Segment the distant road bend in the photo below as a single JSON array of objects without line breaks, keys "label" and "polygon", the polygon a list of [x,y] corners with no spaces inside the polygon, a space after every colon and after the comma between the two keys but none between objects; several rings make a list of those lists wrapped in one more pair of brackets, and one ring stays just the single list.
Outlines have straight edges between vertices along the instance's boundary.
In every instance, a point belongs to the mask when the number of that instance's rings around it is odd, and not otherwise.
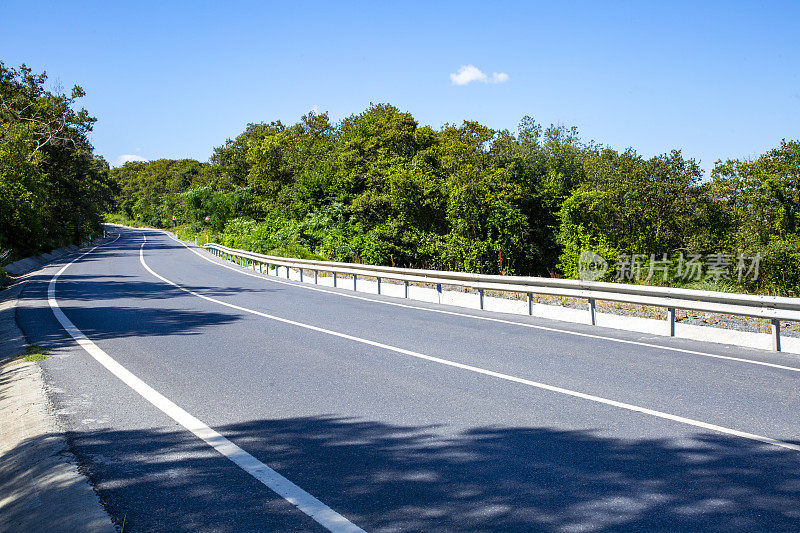
[{"label": "distant road bend", "polygon": [[58,347],[43,367],[69,440],[110,513],[130,531],[435,531],[800,530],[800,357],[759,351],[409,301],[293,282],[240,268],[155,230],[116,229],[116,240],[43,270],[26,284],[17,318],[32,343]]}]

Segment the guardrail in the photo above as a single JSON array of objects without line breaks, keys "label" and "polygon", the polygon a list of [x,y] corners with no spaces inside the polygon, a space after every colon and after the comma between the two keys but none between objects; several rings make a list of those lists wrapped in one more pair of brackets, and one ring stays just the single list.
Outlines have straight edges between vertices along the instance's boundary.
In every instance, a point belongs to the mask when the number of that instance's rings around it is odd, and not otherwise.
[{"label": "guardrail", "polygon": [[319,271],[333,273],[334,288],[337,286],[337,274],[353,275],[353,290],[355,290],[358,276],[377,278],[377,293],[381,295],[381,280],[386,279],[402,281],[405,287],[405,297],[408,298],[409,283],[435,284],[441,303],[442,285],[470,288],[478,292],[480,310],[484,308],[484,291],[526,293],[529,315],[533,313],[533,294],[587,299],[590,323],[596,326],[596,301],[600,300],[666,308],[668,312],[667,322],[670,336],[675,336],[675,313],[677,309],[755,317],[770,320],[773,349],[781,352],[780,320],[800,321],[800,298],[737,294],[696,290],[589,281],[534,277],[506,276],[392,267],[276,257],[235,249],[212,243],[203,246],[215,255],[258,270],[268,274],[272,265],[277,276],[279,267],[285,267],[287,279],[291,268],[299,271],[302,282],[304,269],[314,272],[314,283],[318,282]]}]

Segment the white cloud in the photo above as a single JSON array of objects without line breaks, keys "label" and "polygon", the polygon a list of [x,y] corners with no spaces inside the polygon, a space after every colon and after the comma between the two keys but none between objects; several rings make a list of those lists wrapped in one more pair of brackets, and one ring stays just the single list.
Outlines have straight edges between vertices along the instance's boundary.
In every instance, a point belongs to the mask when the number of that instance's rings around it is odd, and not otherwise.
[{"label": "white cloud", "polygon": [[503,72],[499,72],[501,73],[493,73],[491,82],[494,83],[503,83],[509,80],[510,78],[508,74]]},{"label": "white cloud", "polygon": [[490,77],[473,65],[462,65],[456,73],[450,73],[451,82],[455,85],[463,86],[473,82],[488,83],[504,83],[510,79],[509,75],[503,72],[498,73],[494,72]]},{"label": "white cloud", "polygon": [[128,154],[124,154],[126,155],[121,155],[114,161],[113,166],[121,166],[128,162],[135,161],[147,162],[147,159],[138,155]]}]

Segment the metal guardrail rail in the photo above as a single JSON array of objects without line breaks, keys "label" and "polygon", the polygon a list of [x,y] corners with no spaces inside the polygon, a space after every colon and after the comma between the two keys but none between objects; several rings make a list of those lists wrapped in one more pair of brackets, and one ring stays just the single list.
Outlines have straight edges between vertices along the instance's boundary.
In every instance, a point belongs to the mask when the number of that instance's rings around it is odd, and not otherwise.
[{"label": "metal guardrail rail", "polygon": [[484,291],[526,293],[529,315],[533,309],[533,294],[587,299],[590,322],[596,326],[596,300],[608,301],[667,308],[669,335],[675,336],[675,309],[747,316],[770,320],[773,349],[781,352],[780,320],[800,321],[800,298],[740,294],[673,288],[614,283],[537,277],[506,276],[404,268],[276,257],[230,248],[214,243],[209,243],[203,246],[215,255],[258,270],[268,273],[273,265],[277,276],[279,267],[285,267],[287,279],[291,268],[299,271],[302,282],[304,269],[314,272],[314,283],[318,282],[319,271],[333,273],[334,287],[337,287],[337,274],[352,275],[354,291],[359,276],[377,278],[378,295],[381,293],[381,280],[386,279],[403,281],[407,299],[409,283],[435,284],[441,303],[442,285],[470,288],[478,292],[480,309],[484,308]]}]

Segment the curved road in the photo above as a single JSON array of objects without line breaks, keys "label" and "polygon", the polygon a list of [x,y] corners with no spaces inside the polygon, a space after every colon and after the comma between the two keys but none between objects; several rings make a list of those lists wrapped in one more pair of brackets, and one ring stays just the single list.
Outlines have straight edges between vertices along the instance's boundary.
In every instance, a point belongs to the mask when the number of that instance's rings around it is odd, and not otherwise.
[{"label": "curved road", "polygon": [[30,342],[52,347],[55,357],[43,363],[51,394],[72,446],[111,515],[129,531],[286,531],[296,530],[443,531],[800,530],[800,358],[791,356],[408,301],[290,282],[241,269],[155,231],[117,230],[119,238],[75,260],[47,267],[26,284],[17,317]]}]

